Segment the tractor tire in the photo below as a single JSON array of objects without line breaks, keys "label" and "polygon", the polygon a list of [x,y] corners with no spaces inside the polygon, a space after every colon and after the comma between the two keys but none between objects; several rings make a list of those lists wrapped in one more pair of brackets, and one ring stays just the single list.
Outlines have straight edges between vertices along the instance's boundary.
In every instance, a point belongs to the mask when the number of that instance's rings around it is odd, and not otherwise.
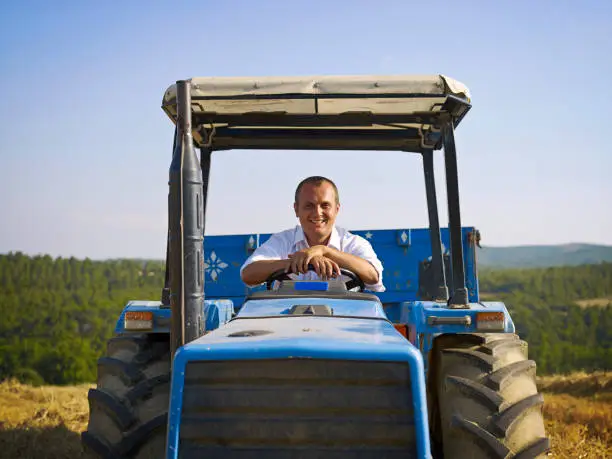
[{"label": "tractor tire", "polygon": [[550,442],[546,435],[542,413],[543,397],[537,390],[535,378],[536,362],[527,359],[527,343],[514,334],[470,334],[444,335],[437,338],[434,345],[429,391],[434,390],[431,431],[433,450],[436,458],[457,459],[506,458],[525,459],[545,456],[550,449]]},{"label": "tractor tire", "polygon": [[82,443],[85,451],[89,457],[101,458],[150,459],[164,458],[170,387],[170,370],[171,366],[169,336],[160,334],[143,334],[139,335],[123,335],[112,338],[107,345],[107,356],[100,358],[98,364],[97,388],[90,390],[88,395],[90,414],[87,430],[82,433]]}]

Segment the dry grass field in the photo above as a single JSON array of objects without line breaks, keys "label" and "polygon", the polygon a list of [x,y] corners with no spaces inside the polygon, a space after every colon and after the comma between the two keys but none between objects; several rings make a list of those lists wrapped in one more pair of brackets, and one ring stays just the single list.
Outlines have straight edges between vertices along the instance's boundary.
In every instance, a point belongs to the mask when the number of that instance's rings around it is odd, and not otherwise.
[{"label": "dry grass field", "polygon": [[612,297],[605,297],[607,298],[602,298],[586,299],[574,301],[577,305],[583,308],[590,307],[604,307],[608,305],[612,304]]},{"label": "dry grass field", "polygon": [[[50,386],[34,387],[20,384],[14,381],[0,382],[0,459],[30,458],[43,459],[77,458],[82,457],[79,434],[86,427],[88,414],[87,393],[89,386],[57,387]],[[548,430],[553,442],[552,457],[596,459],[612,457],[612,373],[581,374],[540,378],[539,383],[545,397],[544,411]]]},{"label": "dry grass field", "polygon": [[77,458],[82,457],[80,442],[80,432],[86,427],[88,416],[87,392],[90,386],[86,385],[81,386],[61,387],[50,386],[34,387],[20,384],[14,381],[6,381],[0,384],[0,459],[33,458],[42,459]]}]

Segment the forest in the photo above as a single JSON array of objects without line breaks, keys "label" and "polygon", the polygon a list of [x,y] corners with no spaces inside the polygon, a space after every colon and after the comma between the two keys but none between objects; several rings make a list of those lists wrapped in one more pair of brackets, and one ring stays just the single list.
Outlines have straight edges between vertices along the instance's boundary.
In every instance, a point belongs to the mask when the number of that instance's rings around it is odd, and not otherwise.
[{"label": "forest", "polygon": [[531,269],[483,270],[479,271],[479,283],[482,301],[503,301],[507,306],[520,337],[529,343],[529,356],[538,363],[538,374],[558,374],[582,370],[587,372],[612,369],[612,263],[569,267],[555,267]]},{"label": "forest", "polygon": [[[111,336],[119,313],[129,300],[159,300],[164,280],[164,263],[157,261],[133,260],[96,261],[44,256],[30,256],[17,252],[0,256],[0,382],[10,376],[31,384],[72,384],[95,381],[97,359],[105,352],[106,342]],[[529,342],[530,357],[538,362],[538,374],[565,373],[578,370],[591,371],[612,369],[612,263],[568,267],[499,270],[480,269],[481,301],[504,301],[508,307],[520,336]],[[594,300],[593,306],[583,300]]]}]

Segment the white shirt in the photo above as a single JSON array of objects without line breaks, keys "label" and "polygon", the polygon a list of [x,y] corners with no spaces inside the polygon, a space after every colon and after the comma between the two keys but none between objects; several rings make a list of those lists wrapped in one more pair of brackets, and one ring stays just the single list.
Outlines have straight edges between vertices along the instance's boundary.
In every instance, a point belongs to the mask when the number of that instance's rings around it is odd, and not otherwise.
[{"label": "white shirt", "polygon": [[[299,224],[295,227],[272,235],[266,242],[256,249],[243,265],[240,271],[241,275],[244,268],[255,261],[264,260],[276,260],[287,259],[290,254],[310,247],[305,237],[303,230]],[[344,229],[333,227],[328,246],[343,252],[357,256],[366,260],[378,271],[378,282],[374,284],[366,284],[366,289],[377,292],[384,292],[385,288],[382,282],[383,267],[371,245],[367,240]],[[301,280],[311,280],[319,278],[315,272],[310,271],[297,277]]]}]

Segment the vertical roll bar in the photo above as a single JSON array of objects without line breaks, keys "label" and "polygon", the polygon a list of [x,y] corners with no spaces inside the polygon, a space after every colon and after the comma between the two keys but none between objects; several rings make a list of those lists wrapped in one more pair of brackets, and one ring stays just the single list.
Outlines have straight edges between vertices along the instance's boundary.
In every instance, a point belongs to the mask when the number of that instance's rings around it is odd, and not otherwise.
[{"label": "vertical roll bar", "polygon": [[463,254],[458,181],[458,172],[454,134],[454,128],[452,118],[449,117],[444,123],[442,129],[444,149],[447,193],[452,267],[452,291],[449,303],[449,307],[465,307],[468,303],[467,290],[465,284],[465,278]]},{"label": "vertical roll bar", "polygon": [[448,301],[448,290],[446,284],[444,263],[441,245],[440,226],[439,221],[435,183],[433,156],[433,150],[422,151],[424,176],[429,220],[430,236],[432,253],[431,268],[433,271],[434,289],[431,293],[435,301]]}]

